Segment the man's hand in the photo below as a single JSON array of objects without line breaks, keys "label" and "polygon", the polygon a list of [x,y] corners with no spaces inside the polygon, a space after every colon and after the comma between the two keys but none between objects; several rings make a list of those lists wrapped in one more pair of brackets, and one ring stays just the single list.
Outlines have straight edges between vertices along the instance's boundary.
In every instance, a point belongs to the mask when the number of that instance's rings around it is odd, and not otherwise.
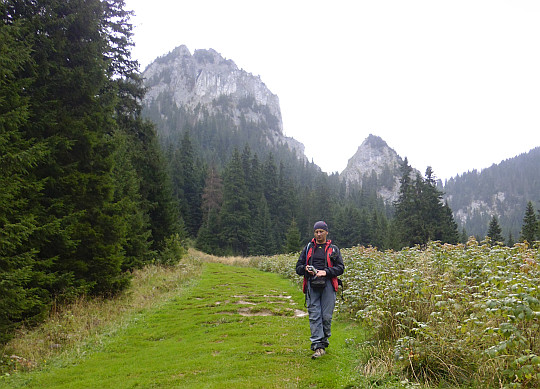
[{"label": "man's hand", "polygon": [[318,270],[316,274],[317,277],[323,277],[327,275],[326,271],[324,270]]}]

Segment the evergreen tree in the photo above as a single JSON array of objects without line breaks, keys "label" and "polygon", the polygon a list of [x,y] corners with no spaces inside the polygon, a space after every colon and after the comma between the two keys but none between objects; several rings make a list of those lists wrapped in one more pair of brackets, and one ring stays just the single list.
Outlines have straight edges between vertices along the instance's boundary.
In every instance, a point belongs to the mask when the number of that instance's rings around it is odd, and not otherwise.
[{"label": "evergreen tree", "polygon": [[217,171],[215,166],[213,164],[209,169],[206,178],[202,196],[202,205],[203,223],[208,220],[209,213],[213,210],[219,213],[222,204],[223,196],[223,184],[222,180]]},{"label": "evergreen tree", "polygon": [[[153,136],[152,145],[146,149],[149,155],[146,165],[143,170],[142,177],[144,183],[141,187],[142,194],[150,219],[150,225],[153,243],[152,248],[155,250],[161,250],[165,245],[165,240],[174,234],[179,234],[181,240],[185,240],[187,232],[184,227],[184,223],[177,204],[174,199],[171,181],[166,168],[166,164],[162,154],[157,144],[157,141]],[[153,132],[150,126],[148,130]]]},{"label": "evergreen tree", "polygon": [[223,243],[221,239],[221,225],[219,215],[219,208],[210,208],[206,218],[198,232],[196,243],[196,248],[206,253],[217,255],[221,255]]},{"label": "evergreen tree", "polygon": [[400,231],[402,244],[410,246],[426,244],[429,240],[439,240],[445,243],[457,243],[458,237],[458,230],[450,209],[447,204],[442,204],[442,194],[436,186],[436,181],[431,167],[426,168],[425,180],[418,174],[413,182],[410,178],[412,171],[406,158],[401,167],[402,174],[400,191],[398,200],[395,204],[396,210],[395,222]]},{"label": "evergreen tree", "polygon": [[401,175],[400,182],[400,187],[398,196],[398,200],[394,203],[395,209],[395,223],[399,238],[399,246],[411,246],[418,243],[418,238],[415,238],[414,227],[418,224],[417,211],[417,205],[415,199],[417,198],[411,178],[412,173],[412,169],[408,163],[408,159],[406,157],[400,166],[400,171]]},{"label": "evergreen tree", "polygon": [[339,242],[340,247],[352,247],[361,243],[364,236],[365,237],[367,225],[366,220],[362,218],[361,211],[353,206],[349,205],[344,207],[337,207],[335,218],[335,227],[332,228],[332,238]]},{"label": "evergreen tree", "polygon": [[290,178],[290,174],[283,162],[280,162],[278,178],[277,203],[278,203],[277,212],[275,216],[275,223],[274,227],[277,231],[276,238],[277,242],[282,242],[279,246],[283,249],[285,248],[286,234],[291,222],[294,218],[295,214],[295,209],[297,206],[297,195]]},{"label": "evergreen tree", "polygon": [[440,225],[441,225],[441,231],[440,240],[445,243],[453,244],[457,244],[460,240],[460,236],[457,224],[453,216],[453,213],[447,201],[442,207],[442,213]]},{"label": "evergreen tree", "polygon": [[116,221],[116,228],[122,230],[120,236],[124,237],[123,246],[125,258],[122,264],[122,270],[126,271],[141,267],[150,262],[155,257],[156,253],[152,248],[152,239],[149,214],[145,211],[140,190],[140,179],[132,163],[133,159],[131,154],[133,144],[130,138],[124,132],[115,131],[113,140],[118,146],[115,157],[115,162],[112,172],[115,183],[113,199],[116,208],[121,209],[124,216]]},{"label": "evergreen tree", "polygon": [[370,221],[370,227],[372,238],[370,241],[371,245],[380,249],[380,250],[384,250],[387,246],[387,226],[386,219],[375,210],[373,210]]},{"label": "evergreen tree", "polygon": [[263,167],[263,171],[262,180],[264,193],[269,209],[273,223],[277,218],[279,206],[278,187],[279,183],[277,169],[274,158],[273,154],[269,154],[268,158],[267,158]]},{"label": "evergreen tree", "polygon": [[275,228],[272,224],[268,205],[265,198],[262,194],[256,211],[251,222],[249,249],[250,254],[255,255],[272,255],[278,252],[276,245],[276,241],[274,238],[274,232]]},{"label": "evergreen tree", "polygon": [[124,229],[116,227],[124,215],[122,207],[117,207],[114,201],[115,184],[113,172],[117,145],[111,135],[117,128],[114,118],[116,103],[116,84],[110,71],[111,59],[115,54],[108,42],[110,21],[105,9],[106,4],[96,0],[81,2],[46,1],[28,3],[15,9],[23,13],[16,16],[27,19],[35,33],[32,43],[32,55],[37,65],[32,76],[34,81],[27,91],[33,105],[26,130],[28,136],[48,143],[50,152],[48,160],[35,171],[38,178],[46,179],[40,204],[43,208],[39,223],[49,226],[40,241],[39,256],[42,261],[52,261],[52,270],[65,276],[57,280],[56,288],[61,289],[72,287],[96,293],[111,293],[126,285],[126,278],[122,272],[123,258]]},{"label": "evergreen tree", "polygon": [[48,292],[43,282],[43,269],[39,269],[36,259],[36,249],[33,243],[33,237],[40,229],[36,216],[38,211],[34,206],[43,186],[43,182],[35,179],[33,172],[36,165],[43,161],[46,155],[46,145],[26,138],[23,129],[27,124],[29,109],[29,100],[23,92],[33,80],[17,76],[20,69],[34,66],[30,55],[31,50],[25,37],[26,32],[21,22],[8,23],[6,3],[1,3],[0,8],[0,71],[0,167],[0,244],[0,311],[0,344],[8,340],[16,324],[23,320],[29,321],[32,317],[38,317],[43,313],[48,301]]},{"label": "evergreen tree", "polygon": [[515,244],[515,242],[511,231],[509,234],[508,240],[507,243],[508,248],[509,247],[513,247]]},{"label": "evergreen tree", "polygon": [[180,174],[181,187],[179,192],[183,195],[179,199],[181,206],[181,213],[186,225],[187,231],[190,236],[196,236],[198,230],[202,222],[201,199],[202,201],[202,188],[200,185],[199,173],[196,169],[192,144],[189,131],[185,131],[183,139],[177,157],[180,161],[179,170],[176,174]]},{"label": "evergreen tree", "polygon": [[487,236],[488,237],[490,238],[492,243],[495,244],[500,242],[504,242],[504,239],[502,235],[502,231],[498,222],[497,216],[493,215],[491,220],[489,224]]},{"label": "evergreen tree", "polygon": [[233,154],[224,176],[223,197],[223,203],[221,209],[220,216],[222,228],[221,231],[221,239],[227,253],[242,255],[248,255],[248,246],[250,239],[250,218],[247,193],[244,177],[244,173],[241,161],[240,155],[236,149]]},{"label": "evergreen tree", "polygon": [[259,161],[258,155],[254,154],[251,158],[249,163],[249,167],[244,169],[246,173],[246,182],[248,193],[250,214],[254,215],[257,211],[257,207],[261,199],[261,196],[264,196],[263,177],[262,167]]},{"label": "evergreen tree", "polygon": [[302,248],[302,242],[300,238],[300,233],[295,219],[293,218],[289,227],[287,231],[286,238],[285,253],[294,253],[299,252]]},{"label": "evergreen tree", "polygon": [[315,181],[312,195],[313,201],[310,205],[314,216],[311,222],[311,228],[316,220],[323,220],[333,229],[335,224],[334,221],[335,213],[334,215],[333,203],[334,197],[329,181],[327,174],[320,174]]},{"label": "evergreen tree", "polygon": [[[141,102],[145,93],[145,88],[139,72],[139,66],[136,60],[131,59],[132,35],[132,26],[129,20],[133,12],[124,10],[125,4],[124,0],[106,0],[101,2],[105,9],[106,20],[104,25],[107,38],[108,51],[104,54],[109,62],[109,78],[116,89],[117,94],[116,113],[115,117],[120,130],[128,136],[129,157],[139,179],[140,193],[139,208],[147,216],[151,237],[151,249],[156,250],[161,249],[166,245],[165,240],[177,239],[185,239],[184,222],[175,203],[169,176],[157,138],[156,132],[152,123],[142,118],[141,113],[142,109]],[[141,247],[146,244],[148,234],[137,235],[132,233],[129,244]],[[155,255],[151,250],[146,257]]]},{"label": "evergreen tree", "polygon": [[526,241],[531,244],[535,241],[538,235],[538,223],[532,202],[528,201],[523,222],[521,230],[520,239],[521,243]]},{"label": "evergreen tree", "polygon": [[0,304],[0,331],[16,322],[40,316],[54,294],[69,296],[83,292],[106,295],[119,291],[128,283],[130,270],[150,260],[154,254],[150,245],[160,246],[181,224],[168,191],[168,183],[153,126],[140,118],[140,102],[144,93],[137,62],[130,59],[131,37],[130,13],[123,10],[124,0],[62,1],[58,0],[28,1],[7,0],[0,4],[0,157],[3,169],[0,173],[0,182],[4,189],[0,195],[0,271],[7,271],[0,286],[0,293],[14,297]]}]

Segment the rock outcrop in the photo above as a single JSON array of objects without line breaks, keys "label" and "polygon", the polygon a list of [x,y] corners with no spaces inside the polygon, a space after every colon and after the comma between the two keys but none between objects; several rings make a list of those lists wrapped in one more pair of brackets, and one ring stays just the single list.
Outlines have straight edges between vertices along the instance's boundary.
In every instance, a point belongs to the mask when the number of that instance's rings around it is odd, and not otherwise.
[{"label": "rock outcrop", "polygon": [[[166,55],[157,59],[146,68],[142,75],[148,90],[143,102],[144,106],[154,108],[162,118],[168,116],[167,108],[173,104],[192,120],[202,120],[204,115],[220,115],[227,117],[238,127],[244,121],[258,124],[265,129],[267,141],[272,144],[283,143],[297,150],[300,156],[304,156],[304,145],[293,138],[284,136],[281,112],[278,97],[269,90],[259,77],[238,68],[232,60],[226,59],[214,50],[195,50],[193,56],[185,45],[181,45]],[[175,130],[168,127],[167,131]]]},{"label": "rock outcrop", "polygon": [[[385,141],[378,136],[370,134],[358,148],[357,152],[349,159],[347,166],[340,175],[340,178],[346,181],[348,185],[356,183],[366,188],[367,180],[372,187],[373,185],[378,193],[388,204],[398,199],[401,174],[399,169],[404,160],[398,155],[396,151],[389,147]],[[415,176],[417,171],[413,170]]]}]

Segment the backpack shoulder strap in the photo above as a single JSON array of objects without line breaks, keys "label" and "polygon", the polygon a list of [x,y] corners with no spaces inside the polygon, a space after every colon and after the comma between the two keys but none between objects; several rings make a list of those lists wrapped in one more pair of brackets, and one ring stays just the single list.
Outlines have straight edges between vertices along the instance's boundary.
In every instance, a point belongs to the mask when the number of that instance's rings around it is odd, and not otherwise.
[{"label": "backpack shoulder strap", "polygon": [[313,242],[311,241],[307,244],[306,251],[306,265],[309,264],[309,259],[312,255],[311,254],[313,253],[309,252],[313,249]]}]

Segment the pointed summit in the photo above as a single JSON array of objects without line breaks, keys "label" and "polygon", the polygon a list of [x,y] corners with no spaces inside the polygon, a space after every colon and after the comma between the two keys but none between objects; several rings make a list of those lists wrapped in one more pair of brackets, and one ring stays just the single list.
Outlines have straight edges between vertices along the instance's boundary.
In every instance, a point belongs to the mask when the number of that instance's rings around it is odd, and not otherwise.
[{"label": "pointed summit", "polygon": [[357,184],[364,187],[368,185],[373,186],[379,195],[387,202],[391,202],[397,199],[399,189],[400,171],[400,164],[404,161],[381,137],[371,134],[362,142],[357,151],[349,160],[347,166],[340,175],[340,178],[346,181],[348,185],[352,185]]},{"label": "pointed summit", "polygon": [[391,148],[388,145],[381,137],[370,134],[358,148],[357,152],[349,159],[346,169],[341,173],[342,177],[348,181],[357,181],[361,182],[361,176],[374,172],[378,175],[382,174],[383,170],[388,167],[391,170],[399,170],[399,166],[402,162],[402,158]]}]

